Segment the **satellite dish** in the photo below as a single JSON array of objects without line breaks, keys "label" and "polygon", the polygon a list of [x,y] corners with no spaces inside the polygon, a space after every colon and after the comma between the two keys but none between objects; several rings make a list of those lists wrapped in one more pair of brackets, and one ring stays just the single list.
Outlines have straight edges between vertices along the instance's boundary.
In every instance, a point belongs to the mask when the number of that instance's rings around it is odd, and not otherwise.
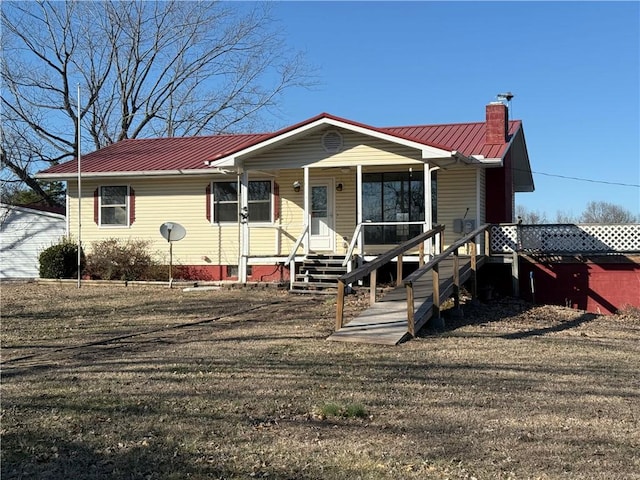
[{"label": "satellite dish", "polygon": [[169,288],[172,288],[173,279],[172,276],[172,241],[178,241],[184,238],[186,234],[185,228],[179,224],[174,222],[164,222],[160,227],[160,232],[163,237],[169,242]]},{"label": "satellite dish", "polygon": [[185,228],[181,225],[177,223],[173,222],[164,222],[160,227],[160,233],[166,240],[170,242],[174,241],[178,241],[184,238],[186,234]]}]

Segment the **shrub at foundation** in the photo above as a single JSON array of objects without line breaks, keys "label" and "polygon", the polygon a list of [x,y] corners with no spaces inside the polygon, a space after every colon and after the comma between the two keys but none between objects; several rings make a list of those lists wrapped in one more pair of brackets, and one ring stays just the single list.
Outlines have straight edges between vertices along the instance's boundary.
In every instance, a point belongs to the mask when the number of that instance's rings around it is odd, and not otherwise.
[{"label": "shrub at foundation", "polygon": [[[64,238],[61,242],[46,249],[39,254],[39,274],[41,278],[52,278],[56,279],[69,278],[76,278],[78,273],[77,269],[78,257],[78,246],[70,238]],[[81,255],[81,270],[85,265],[85,261],[84,252]]]},{"label": "shrub at foundation", "polygon": [[147,280],[154,264],[149,248],[149,241],[134,239],[123,241],[119,239],[113,238],[93,243],[91,253],[87,258],[86,272],[92,279],[113,280]]}]

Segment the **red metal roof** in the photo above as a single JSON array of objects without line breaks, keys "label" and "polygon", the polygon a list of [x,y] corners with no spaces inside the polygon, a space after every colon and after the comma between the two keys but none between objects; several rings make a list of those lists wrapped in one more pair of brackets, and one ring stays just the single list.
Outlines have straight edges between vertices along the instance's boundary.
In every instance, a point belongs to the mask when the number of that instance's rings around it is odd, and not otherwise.
[{"label": "red metal roof", "polygon": [[[81,157],[82,172],[86,174],[96,174],[148,172],[170,172],[190,170],[207,170],[205,162],[224,157],[305,126],[322,119],[329,119],[369,130],[449,151],[456,150],[466,156],[475,155],[482,155],[486,158],[502,158],[509,144],[497,145],[485,144],[485,122],[436,125],[426,125],[380,128],[374,127],[325,113],[316,116],[273,133],[263,134],[244,134],[123,140]],[[49,168],[40,173],[49,176],[58,175],[62,176],[75,174],[77,170],[76,159]],[[509,126],[509,135],[513,135],[520,127],[521,121],[510,121]]]},{"label": "red metal roof", "polygon": [[[193,170],[204,170],[209,167],[204,163],[226,152],[232,152],[236,150],[253,144],[269,135],[263,134],[244,134],[240,135],[224,135],[189,137],[180,137],[141,139],[127,139],[82,156],[81,161],[82,173],[135,172]],[[74,160],[54,166],[41,172],[47,174],[72,174],[77,171],[77,162]]]},{"label": "red metal roof", "polygon": [[[486,123],[482,122],[467,123],[398,127],[382,128],[384,132],[392,133],[417,142],[433,146],[436,144],[447,150],[456,150],[466,156],[481,155],[487,158],[501,158],[505,152],[507,144],[499,145],[485,144]],[[520,126],[522,121],[509,121],[509,137],[513,136]]]}]

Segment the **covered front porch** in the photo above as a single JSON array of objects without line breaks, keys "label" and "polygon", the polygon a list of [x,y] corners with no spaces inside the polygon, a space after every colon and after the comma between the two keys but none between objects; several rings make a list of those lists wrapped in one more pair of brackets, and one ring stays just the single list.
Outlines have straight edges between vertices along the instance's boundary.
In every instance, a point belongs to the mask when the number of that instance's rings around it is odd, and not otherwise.
[{"label": "covered front porch", "polygon": [[[264,178],[267,173],[272,175],[274,187],[274,223],[255,225],[249,218],[242,218],[240,242],[243,253],[239,262],[239,281],[243,282],[242,273],[249,265],[282,263],[289,269],[291,282],[295,282],[295,275],[301,263],[311,255],[342,259],[341,266],[348,271],[399,244],[429,229],[437,223],[445,223],[448,229],[447,242],[453,242],[467,229],[472,228],[483,220],[482,205],[477,201],[480,197],[476,189],[481,185],[477,177],[484,172],[476,167],[449,161],[393,163],[385,165],[304,166],[298,169],[285,169],[269,172],[248,171],[242,176],[249,185],[252,178]],[[417,251],[411,251],[404,257],[407,262],[418,262]],[[251,212],[251,193],[241,208]],[[463,219],[469,226],[457,228]],[[460,183],[466,187],[461,190],[454,186]],[[436,253],[428,250],[427,256]]]},{"label": "covered front porch", "polygon": [[[363,260],[366,256],[378,254],[430,228],[437,222],[451,224],[450,230],[454,231],[454,220],[471,222],[472,227],[484,221],[484,169],[498,164],[449,150],[324,114],[317,118],[273,135],[259,143],[209,162],[212,172],[227,173],[237,178],[238,226],[239,234],[238,281],[246,282],[248,265],[274,261],[290,267],[310,255],[343,255],[345,267],[350,268],[353,259]],[[271,216],[265,215],[265,208],[272,208]],[[271,205],[265,191],[270,188]]]}]

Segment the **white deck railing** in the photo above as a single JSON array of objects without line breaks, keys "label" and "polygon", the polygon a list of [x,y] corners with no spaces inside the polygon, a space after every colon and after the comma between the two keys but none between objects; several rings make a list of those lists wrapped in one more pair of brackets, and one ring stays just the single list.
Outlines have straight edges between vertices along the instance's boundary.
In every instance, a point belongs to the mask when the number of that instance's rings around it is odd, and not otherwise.
[{"label": "white deck railing", "polygon": [[490,245],[490,251],[494,254],[506,254],[516,252],[545,253],[587,254],[607,254],[640,253],[640,224],[548,224],[534,225],[512,224],[497,224],[491,226]]},{"label": "white deck railing", "polygon": [[[402,227],[412,225],[425,225],[425,221],[391,222],[375,222],[368,221],[360,223],[356,226],[354,231],[343,262],[343,266],[350,267],[355,250],[359,242],[359,254],[363,255],[365,247],[364,243],[364,227],[373,227],[380,226],[384,227],[393,226],[398,226]],[[427,254],[431,254],[433,252],[427,252]]]},{"label": "white deck railing", "polygon": [[[290,284],[290,288],[293,289],[293,284],[295,280],[295,271],[296,273],[295,259],[297,252],[298,248],[303,244],[303,242],[308,236],[310,229],[309,225],[305,224],[302,231],[300,235],[297,239],[293,247],[291,252],[285,261],[285,265],[289,265]],[[305,254],[307,249],[305,246]]]}]

